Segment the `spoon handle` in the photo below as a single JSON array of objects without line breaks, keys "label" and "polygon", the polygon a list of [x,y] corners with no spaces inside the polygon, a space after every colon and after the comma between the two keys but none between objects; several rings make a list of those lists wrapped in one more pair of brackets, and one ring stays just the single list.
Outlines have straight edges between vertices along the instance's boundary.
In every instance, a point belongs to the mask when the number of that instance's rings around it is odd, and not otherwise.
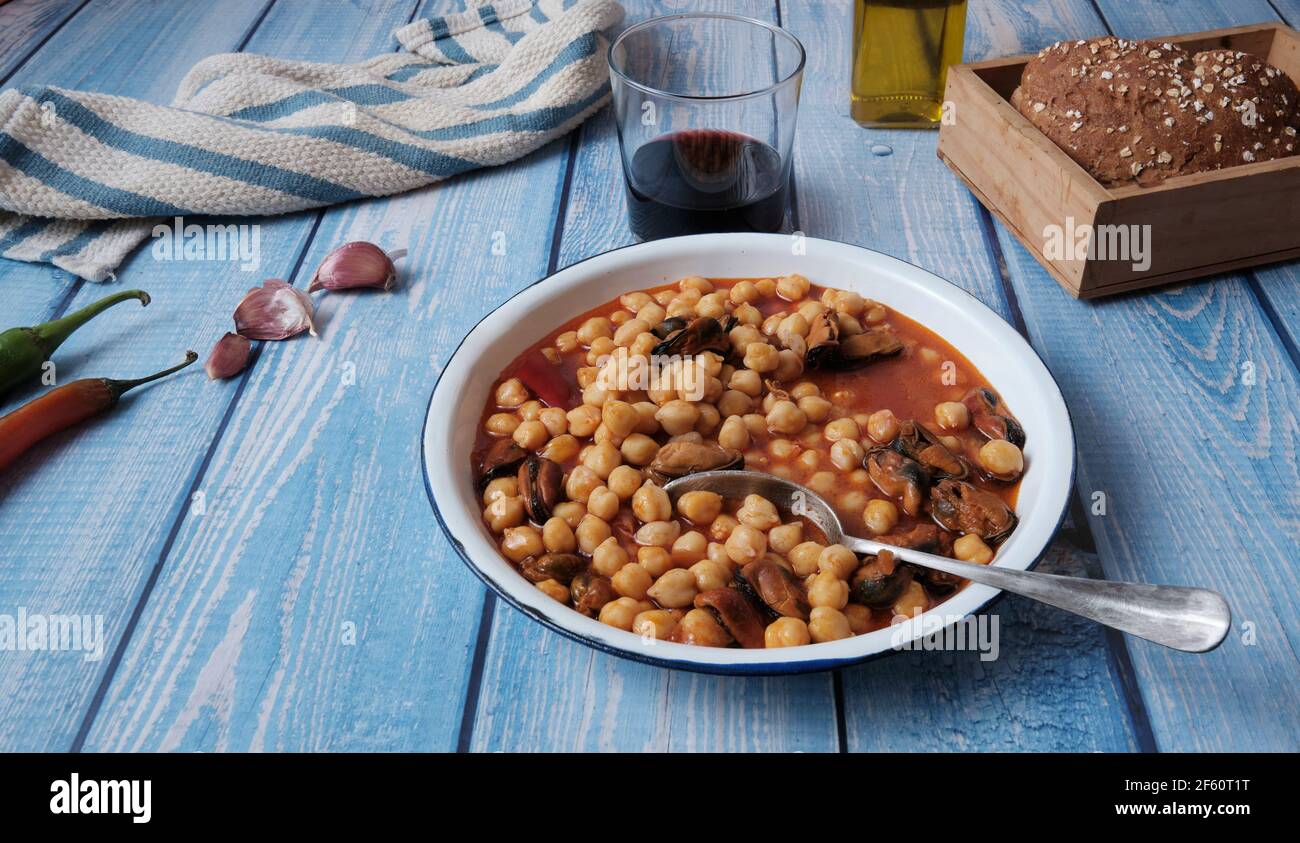
[{"label": "spoon handle", "polygon": [[1204,652],[1214,649],[1223,641],[1231,627],[1231,611],[1225,599],[1216,592],[1199,588],[1109,581],[1009,569],[962,562],[910,549],[894,547],[846,535],[842,541],[858,554],[873,554],[889,549],[900,559],[919,566],[948,573],[1039,601],[1153,642],[1181,651]]}]

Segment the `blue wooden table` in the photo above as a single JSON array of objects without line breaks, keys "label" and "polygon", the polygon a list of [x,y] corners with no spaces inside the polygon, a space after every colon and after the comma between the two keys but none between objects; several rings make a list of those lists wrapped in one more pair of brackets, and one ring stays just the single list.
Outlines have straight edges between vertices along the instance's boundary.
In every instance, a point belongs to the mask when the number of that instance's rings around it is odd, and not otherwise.
[{"label": "blue wooden table", "polygon": [[[440,367],[470,325],[516,290],[554,269],[629,242],[613,126],[607,113],[523,160],[396,198],[261,221],[261,267],[255,276],[228,262],[159,262],[140,251],[119,272],[120,283],[152,292],[149,310],[125,307],[81,330],[58,356],[61,377],[142,374],[221,335],[242,292],[268,276],[303,285],[331,247],[356,238],[412,250],[394,295],[324,297],[321,339],[264,345],[242,378],[214,384],[195,371],[139,394],[115,417],[60,437],[0,479],[0,612],[100,614],[106,627],[102,659],[75,652],[0,652],[0,750],[227,750],[1295,750],[1300,748],[1300,351],[1300,272],[1294,263],[1224,276],[1186,287],[1083,304],[1067,296],[935,158],[936,133],[863,131],[847,117],[849,2],[628,0],[629,19],[712,6],[782,23],[810,48],[797,138],[795,226],[812,235],[861,244],[916,263],[967,289],[1022,330],[1060,381],[1075,420],[1079,449],[1076,507],[1042,567],[1071,574],[1209,586],[1229,597],[1236,627],[1221,649],[1204,657],[1171,652],[1011,596],[1000,601],[1001,658],[981,663],[976,653],[903,653],[840,673],[748,680],[670,672],[601,655],[549,632],[491,597],[459,561],[436,525],[422,489],[417,440],[427,398]],[[0,83],[44,83],[168,101],[185,71],[204,55],[241,50],[297,59],[352,61],[395,48],[391,30],[417,16],[454,10],[452,0],[14,0],[0,7]],[[966,50],[968,60],[1031,51],[1062,38],[1159,35],[1279,19],[1300,27],[1300,1],[971,0]],[[0,261],[0,326],[40,323],[107,292],[46,267]]]}]

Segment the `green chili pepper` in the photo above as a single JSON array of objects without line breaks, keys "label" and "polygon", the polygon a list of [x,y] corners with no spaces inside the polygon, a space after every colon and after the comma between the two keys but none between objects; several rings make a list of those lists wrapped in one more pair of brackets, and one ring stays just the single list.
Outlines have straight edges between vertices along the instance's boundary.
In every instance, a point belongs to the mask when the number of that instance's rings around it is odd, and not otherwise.
[{"label": "green chili pepper", "polygon": [[16,327],[0,333],[0,398],[22,382],[35,377],[56,349],[76,330],[101,312],[123,301],[136,298],[146,307],[150,301],[149,295],[141,290],[130,290],[113,294],[61,318],[32,327]]}]

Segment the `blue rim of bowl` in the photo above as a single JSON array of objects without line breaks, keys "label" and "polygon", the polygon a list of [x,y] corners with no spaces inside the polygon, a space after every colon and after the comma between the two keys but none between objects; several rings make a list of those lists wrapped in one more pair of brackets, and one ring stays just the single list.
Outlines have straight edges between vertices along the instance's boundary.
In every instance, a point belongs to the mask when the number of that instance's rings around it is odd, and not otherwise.
[{"label": "blue rim of bowl", "polygon": [[[705,674],[761,676],[794,675],[827,671],[862,664],[899,652],[893,648],[861,656],[791,662],[721,664],[678,660],[650,655],[612,646],[565,628],[544,614],[516,600],[477,567],[461,542],[448,526],[437,505],[428,474],[424,443],[429,417],[441,378],[469,336],[489,317],[515,298],[559,273],[607,254],[647,244],[634,243],[601,252],[557,269],[521,288],[487,312],[469,329],[443,364],[431,392],[419,432],[418,447],[424,489],[438,524],[463,563],[497,597],[526,616],[568,639],[614,656],[654,666]],[[1073,418],[1054,374],[1028,339],[1022,335],[1025,345],[1038,360],[1061,395],[1071,436],[1069,492],[1048,540],[1024,570],[1033,570],[1046,555],[1066,518],[1074,497],[1078,462]],[[969,292],[932,272],[902,259],[859,245],[826,238],[816,238],[880,255],[905,264],[936,278],[991,312],[1019,334],[1018,329]],[[1008,593],[996,588],[994,595],[962,616],[962,620],[988,609]]]}]

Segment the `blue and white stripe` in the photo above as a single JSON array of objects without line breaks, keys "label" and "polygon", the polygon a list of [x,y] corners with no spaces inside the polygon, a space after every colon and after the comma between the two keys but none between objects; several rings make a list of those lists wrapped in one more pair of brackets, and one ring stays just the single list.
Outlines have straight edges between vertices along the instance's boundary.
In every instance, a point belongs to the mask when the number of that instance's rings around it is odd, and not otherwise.
[{"label": "blue and white stripe", "polygon": [[621,21],[622,9],[614,0],[470,0],[468,11],[413,22],[395,33],[405,50],[350,66],[288,61],[258,55],[232,54],[209,57],[190,71],[170,107],[115,96],[34,85],[0,92],[0,258],[53,264],[89,280],[102,281],[151,231],[156,216],[277,214],[351,200],[400,193],[475,168],[517,159],[577,125],[608,100],[605,33]]}]

